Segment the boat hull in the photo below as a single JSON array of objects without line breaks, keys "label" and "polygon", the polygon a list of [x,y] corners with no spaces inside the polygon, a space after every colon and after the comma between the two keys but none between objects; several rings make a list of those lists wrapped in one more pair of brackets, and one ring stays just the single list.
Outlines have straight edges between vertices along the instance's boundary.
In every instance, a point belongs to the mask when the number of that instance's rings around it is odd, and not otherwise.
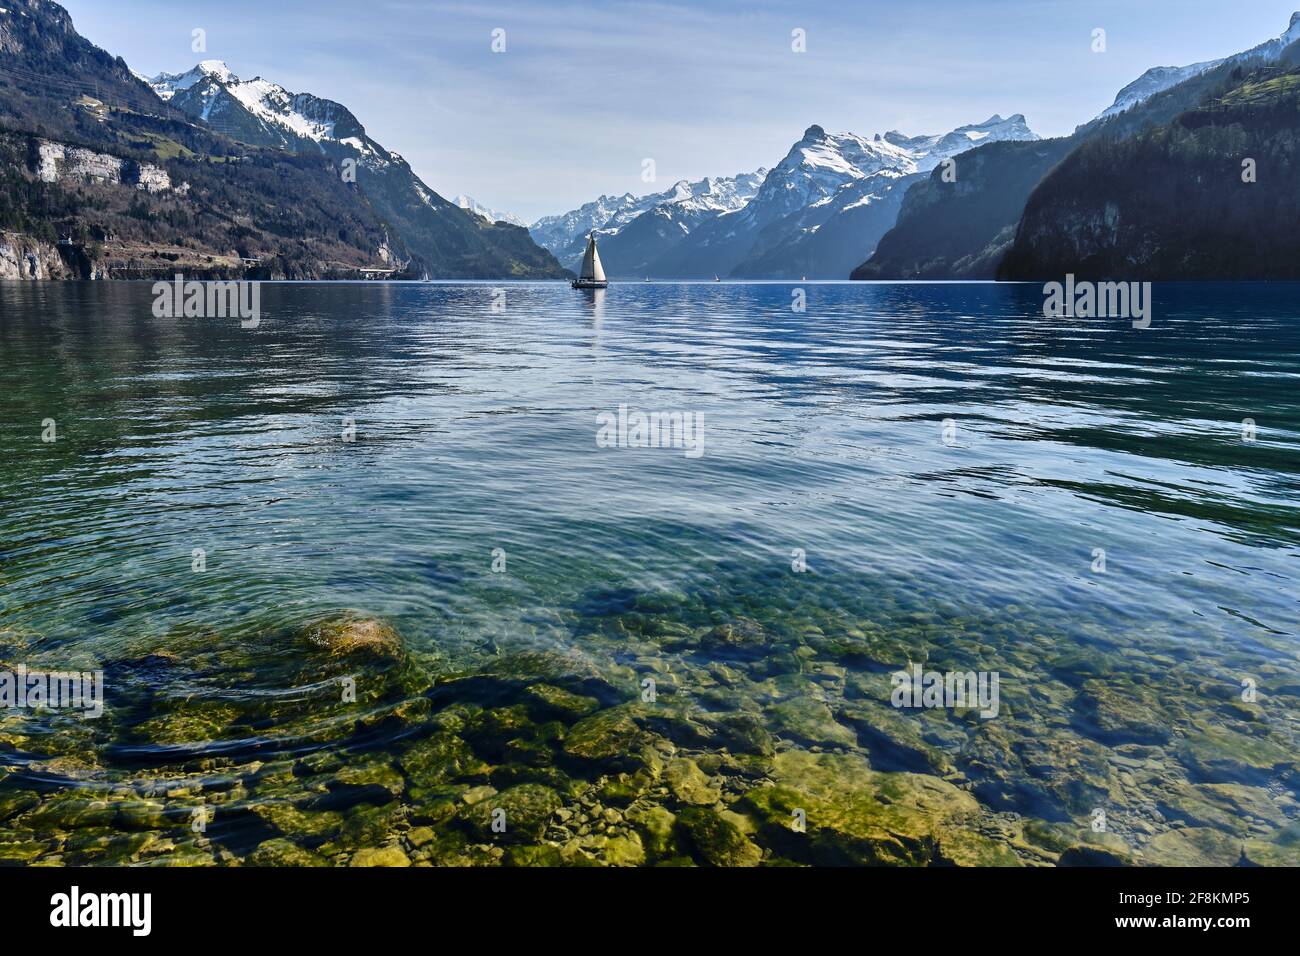
[{"label": "boat hull", "polygon": [[603,289],[608,287],[608,281],[604,280],[582,279],[576,279],[571,282],[572,288],[579,289]]}]

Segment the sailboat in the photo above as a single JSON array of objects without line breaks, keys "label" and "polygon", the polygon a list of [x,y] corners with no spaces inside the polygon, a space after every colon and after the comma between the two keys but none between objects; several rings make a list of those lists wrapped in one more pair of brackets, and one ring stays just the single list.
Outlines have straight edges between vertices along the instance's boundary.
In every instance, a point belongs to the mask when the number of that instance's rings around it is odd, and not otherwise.
[{"label": "sailboat", "polygon": [[576,289],[602,289],[607,288],[608,284],[597,249],[594,232],[589,237],[588,245],[582,261],[580,276],[572,282],[572,287]]}]

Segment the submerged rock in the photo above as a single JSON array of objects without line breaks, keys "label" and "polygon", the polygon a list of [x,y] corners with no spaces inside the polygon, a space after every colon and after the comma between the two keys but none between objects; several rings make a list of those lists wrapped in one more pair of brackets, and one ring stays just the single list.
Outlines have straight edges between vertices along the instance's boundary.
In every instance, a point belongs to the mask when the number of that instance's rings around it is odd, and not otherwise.
[{"label": "submerged rock", "polygon": [[1146,861],[1154,865],[1183,867],[1194,866],[1235,866],[1241,860],[1243,848],[1241,841],[1230,836],[1209,828],[1182,828],[1157,835],[1147,846],[1144,855]]},{"label": "submerged rock", "polygon": [[701,637],[700,645],[704,650],[715,653],[722,652],[758,652],[770,644],[770,639],[763,625],[751,618],[739,617],[728,622],[715,626]]},{"label": "submerged rock", "polygon": [[317,854],[302,848],[284,838],[275,838],[259,844],[246,860],[246,864],[258,867],[318,867],[330,865],[329,861]]},{"label": "submerged rock", "polygon": [[1085,844],[1076,844],[1066,849],[1058,858],[1058,866],[1067,867],[1118,867],[1131,865],[1133,861],[1129,855],[1105,846]]},{"label": "submerged rock", "polygon": [[[776,786],[751,790],[741,804],[758,821],[760,838],[782,855],[798,862],[835,865],[916,864],[981,861],[1012,862],[992,841],[971,830],[970,821],[982,812],[974,796],[936,777],[910,773],[880,773],[872,770],[866,760],[856,755],[813,754],[796,749],[777,754],[773,775]],[[955,848],[952,857],[945,856],[942,849],[946,841]]]},{"label": "submerged rock", "polygon": [[643,865],[646,859],[646,853],[640,837],[636,831],[629,831],[617,836],[610,837],[605,845],[601,856],[604,863],[609,866],[630,867]]},{"label": "submerged rock", "polygon": [[682,803],[690,805],[711,805],[717,803],[721,796],[721,789],[714,781],[704,774],[694,760],[682,756],[669,761],[664,771],[664,777],[674,797]]},{"label": "submerged rock", "polygon": [[449,733],[437,733],[409,747],[398,760],[402,770],[414,786],[425,788],[435,787],[453,780],[478,780],[486,777],[490,766],[478,758],[466,742],[457,735]]},{"label": "submerged rock", "polygon": [[338,832],[344,824],[343,814],[330,811],[312,811],[300,809],[287,802],[261,802],[250,807],[250,812],[280,832],[300,840],[304,839],[322,842]]},{"label": "submerged rock", "polygon": [[720,745],[725,747],[733,753],[770,757],[775,751],[773,738],[760,719],[754,715],[745,713],[735,713],[707,718],[708,722],[714,732],[714,737]]},{"label": "submerged rock", "polygon": [[675,836],[676,816],[664,807],[656,805],[631,808],[626,815],[627,821],[632,824],[641,835],[644,848],[651,857],[671,857],[679,852]]},{"label": "submerged rock", "polygon": [[391,626],[379,620],[351,613],[322,621],[307,628],[306,635],[310,643],[321,648],[333,657],[366,657],[395,660],[403,658],[403,646],[400,636]]},{"label": "submerged rock", "polygon": [[1226,727],[1208,727],[1203,733],[1188,737],[1179,749],[1179,757],[1192,769],[1196,782],[1213,783],[1229,783],[1238,782],[1265,785],[1278,769],[1285,766],[1294,759],[1294,754],[1266,738],[1236,732]]},{"label": "submerged rock", "polygon": [[853,747],[857,744],[857,737],[850,729],[837,722],[826,703],[811,697],[800,697],[777,704],[771,708],[770,714],[775,729],[778,734],[808,745]]},{"label": "submerged rock", "polygon": [[148,719],[133,727],[133,733],[143,740],[165,745],[199,744],[221,740],[230,726],[239,716],[239,709],[231,704],[215,701],[191,701],[172,711]]},{"label": "submerged rock", "polygon": [[599,701],[592,697],[579,695],[550,684],[538,683],[530,686],[524,692],[525,701],[537,720],[559,719],[571,723],[587,716],[599,708]]},{"label": "submerged rock", "polygon": [[640,751],[650,743],[650,735],[643,730],[626,707],[616,707],[595,714],[580,721],[569,730],[563,745],[564,752],[573,758],[598,764],[604,764],[635,770],[644,764]]},{"label": "submerged rock", "polygon": [[387,847],[361,849],[356,852],[349,863],[350,867],[411,867],[411,861],[399,846],[385,846]]},{"label": "submerged rock", "polygon": [[35,861],[52,850],[55,846],[51,842],[13,834],[0,833],[0,864],[27,864]]},{"label": "submerged rock", "polygon": [[750,867],[758,865],[763,854],[734,823],[712,810],[699,807],[689,807],[677,814],[677,824],[701,860],[712,866],[719,867]]},{"label": "submerged rock", "polygon": [[516,843],[523,842],[536,842],[541,839],[552,817],[564,802],[555,791],[543,785],[528,783],[516,786],[468,806],[461,816],[475,837],[486,842]]},{"label": "submerged rock", "polygon": [[1295,867],[1300,866],[1300,822],[1295,822],[1267,837],[1248,840],[1244,846],[1244,856],[1247,862],[1259,866],[1276,866]]},{"label": "submerged rock", "polygon": [[1130,742],[1160,744],[1168,742],[1171,736],[1164,712],[1156,695],[1149,690],[1128,682],[1119,685],[1099,680],[1086,680],[1075,702],[1076,711],[1082,729],[1097,739],[1109,743]]}]

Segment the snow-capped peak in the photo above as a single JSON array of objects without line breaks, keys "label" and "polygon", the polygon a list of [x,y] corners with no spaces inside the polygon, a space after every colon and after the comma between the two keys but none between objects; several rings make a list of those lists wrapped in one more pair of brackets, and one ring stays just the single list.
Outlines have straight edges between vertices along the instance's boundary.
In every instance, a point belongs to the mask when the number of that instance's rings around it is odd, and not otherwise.
[{"label": "snow-capped peak", "polygon": [[145,78],[162,100],[170,100],[178,93],[182,92],[210,77],[221,83],[239,83],[238,78],[223,60],[210,59],[202,61],[187,72],[176,74],[161,73],[151,78]]},{"label": "snow-capped peak", "polygon": [[208,59],[200,62],[195,69],[222,82],[237,82],[238,78],[223,60]]},{"label": "snow-capped peak", "polygon": [[179,101],[178,96],[186,99],[183,108],[218,128],[227,124],[229,114],[242,110],[267,127],[289,135],[321,143],[328,141],[343,144],[378,162],[385,161],[354,116],[341,104],[307,94],[296,94],[259,76],[247,81],[242,80],[221,60],[204,60],[184,74],[161,74],[148,81],[162,99]]},{"label": "snow-capped peak", "polygon": [[1300,10],[1291,15],[1287,29],[1281,36],[1263,43],[1249,50],[1227,57],[1179,67],[1161,66],[1150,68],[1137,79],[1120,90],[1114,103],[1096,118],[1100,120],[1122,113],[1187,80],[1200,75],[1227,63],[1244,63],[1250,61],[1261,61],[1266,62],[1276,60],[1287,47],[1300,40]]},{"label": "snow-capped peak", "polygon": [[761,167],[756,172],[740,174],[733,177],[708,177],[694,183],[682,179],[665,191],[640,197],[627,193],[618,197],[604,196],[567,213],[541,218],[529,228],[535,241],[552,251],[565,262],[574,251],[574,245],[594,231],[605,237],[617,236],[626,226],[648,212],[672,220],[674,229],[689,231],[696,222],[713,215],[739,211],[752,199],[769,172]]},{"label": "snow-capped peak", "polygon": [[756,206],[767,206],[781,214],[827,201],[846,185],[880,176],[897,177],[930,170],[944,159],[988,142],[1007,140],[1031,140],[1039,138],[1029,128],[1022,113],[1005,118],[996,114],[982,123],[966,125],[942,135],[907,136],[897,131],[874,135],[869,139],[850,133],[827,133],[820,125],[812,125],[767,178],[755,201]]},{"label": "snow-capped peak", "polygon": [[471,197],[464,195],[458,195],[452,200],[456,205],[491,222],[504,221],[513,225],[526,227],[526,223],[518,217],[511,214],[500,212],[484,205]]}]

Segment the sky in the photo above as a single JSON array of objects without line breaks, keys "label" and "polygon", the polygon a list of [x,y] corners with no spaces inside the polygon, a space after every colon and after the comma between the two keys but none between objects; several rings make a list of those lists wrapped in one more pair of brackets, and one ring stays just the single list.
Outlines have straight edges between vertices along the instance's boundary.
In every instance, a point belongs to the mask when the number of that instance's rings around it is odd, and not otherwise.
[{"label": "sky", "polygon": [[[431,187],[448,198],[462,193],[529,222],[609,194],[657,192],[680,180],[741,173],[779,162],[810,124],[866,135],[897,129],[910,135],[942,132],[998,114],[1024,113],[1032,129],[1045,136],[1066,134],[1110,105],[1119,89],[1153,65],[1185,65],[1238,52],[1283,33],[1300,0],[829,0],[814,3],[773,0],[512,0],[508,2],[392,0],[63,0],[80,33],[147,75],[185,71],[202,58],[222,59],[243,79],[260,75],[295,92],[309,92],[349,106],[376,141],[404,156]],[[205,30],[207,53],[192,51],[195,29]],[[1093,52],[1093,32],[1104,28],[1106,52]],[[645,159],[654,159],[655,182],[642,181]],[[804,31],[804,51],[794,51],[796,30]]]}]

